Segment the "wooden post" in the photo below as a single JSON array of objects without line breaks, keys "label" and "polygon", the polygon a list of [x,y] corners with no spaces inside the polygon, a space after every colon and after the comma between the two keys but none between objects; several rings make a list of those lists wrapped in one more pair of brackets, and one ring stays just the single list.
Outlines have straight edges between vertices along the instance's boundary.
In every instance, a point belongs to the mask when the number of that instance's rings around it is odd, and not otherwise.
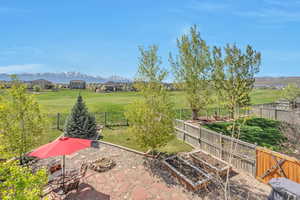
[{"label": "wooden post", "polygon": [[262,114],[262,108],[260,106],[260,117],[262,118],[263,117]]},{"label": "wooden post", "polygon": [[202,139],[201,141],[202,137],[202,132],[201,134],[202,130],[200,126],[199,129],[199,142],[198,140],[200,149],[201,149],[201,143]]},{"label": "wooden post", "polygon": [[184,142],[186,137],[185,130],[186,130],[185,127],[185,122],[183,122],[183,131],[184,129],[183,136],[183,140]]},{"label": "wooden post", "polygon": [[277,109],[275,109],[274,113],[275,111],[275,120],[277,120]]},{"label": "wooden post", "polygon": [[57,113],[57,130],[60,130],[60,113]]},{"label": "wooden post", "polygon": [[179,111],[180,113],[180,120],[182,120],[182,109],[183,111],[182,107]]},{"label": "wooden post", "polygon": [[107,112],[104,112],[104,127],[107,127]]}]

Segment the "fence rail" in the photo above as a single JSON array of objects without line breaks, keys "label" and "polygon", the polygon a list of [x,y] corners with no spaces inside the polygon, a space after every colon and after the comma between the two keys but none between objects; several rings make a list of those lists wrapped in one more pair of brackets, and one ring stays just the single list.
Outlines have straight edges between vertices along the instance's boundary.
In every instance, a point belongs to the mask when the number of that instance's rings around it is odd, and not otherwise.
[{"label": "fence rail", "polygon": [[250,174],[254,176],[256,175],[256,145],[255,145],[235,139],[215,132],[202,127],[195,126],[189,123],[187,123],[181,120],[175,120],[175,127],[177,138],[178,138],[197,148],[199,148],[227,162],[228,162],[232,154],[231,163],[234,167]]},{"label": "fence rail", "polygon": [[299,124],[300,122],[300,112],[296,110],[287,110],[279,109],[275,107],[272,107],[272,104],[261,104],[263,105],[258,105],[252,106],[250,110],[249,109],[249,114],[264,118],[286,122],[292,124]]}]

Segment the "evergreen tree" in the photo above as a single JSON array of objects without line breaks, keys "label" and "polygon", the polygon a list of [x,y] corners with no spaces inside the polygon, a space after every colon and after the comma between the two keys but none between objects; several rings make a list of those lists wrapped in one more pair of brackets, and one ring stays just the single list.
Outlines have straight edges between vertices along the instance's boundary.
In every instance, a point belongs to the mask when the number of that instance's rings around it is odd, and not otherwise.
[{"label": "evergreen tree", "polygon": [[95,117],[89,113],[87,108],[83,101],[82,97],[83,96],[79,95],[76,103],[73,107],[70,115],[66,121],[65,128],[65,136],[72,137],[90,139],[94,138],[97,134],[96,124]]}]

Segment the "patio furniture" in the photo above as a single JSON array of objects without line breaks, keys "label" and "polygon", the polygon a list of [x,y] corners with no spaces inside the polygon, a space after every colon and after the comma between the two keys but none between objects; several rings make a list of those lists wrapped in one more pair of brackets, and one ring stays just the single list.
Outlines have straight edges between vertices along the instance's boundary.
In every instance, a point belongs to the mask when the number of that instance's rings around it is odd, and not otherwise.
[{"label": "patio furniture", "polygon": [[63,177],[63,183],[62,183],[64,186],[65,166],[65,155],[69,155],[73,153],[86,148],[91,147],[91,140],[77,138],[65,137],[59,137],[59,138],[50,143],[44,145],[38,148],[29,154],[29,156],[32,156],[40,158],[46,158],[58,156],[62,155],[63,157],[62,171]]},{"label": "patio furniture", "polygon": [[48,170],[51,174],[59,170],[61,170],[62,167],[59,160],[52,160],[48,165],[48,167],[47,165]]},{"label": "patio furniture", "polygon": [[83,163],[81,166],[80,170],[72,170],[71,173],[66,173],[64,177],[60,170],[54,173],[49,176],[49,186],[52,193],[56,193],[51,195],[56,196],[61,196],[62,194],[66,194],[71,191],[76,189],[76,192],[78,192],[79,184],[85,176],[87,171],[88,167],[87,163]]}]

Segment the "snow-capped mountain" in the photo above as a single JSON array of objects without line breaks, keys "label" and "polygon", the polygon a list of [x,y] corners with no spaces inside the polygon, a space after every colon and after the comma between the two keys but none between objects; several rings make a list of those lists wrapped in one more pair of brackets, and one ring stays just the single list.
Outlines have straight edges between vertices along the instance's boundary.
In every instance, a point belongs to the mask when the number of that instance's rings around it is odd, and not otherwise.
[{"label": "snow-capped mountain", "polygon": [[[39,79],[43,79],[56,83],[68,83],[72,80],[83,80],[87,82],[88,83],[94,83],[115,82],[130,82],[130,80],[129,79],[118,76],[113,76],[106,78],[99,76],[93,76],[76,72],[71,72],[53,73],[47,72],[49,73],[24,73],[16,74],[19,80],[26,81],[30,81]],[[2,73],[1,75],[0,73],[0,80],[8,81],[11,80],[10,76],[11,75]]]}]

